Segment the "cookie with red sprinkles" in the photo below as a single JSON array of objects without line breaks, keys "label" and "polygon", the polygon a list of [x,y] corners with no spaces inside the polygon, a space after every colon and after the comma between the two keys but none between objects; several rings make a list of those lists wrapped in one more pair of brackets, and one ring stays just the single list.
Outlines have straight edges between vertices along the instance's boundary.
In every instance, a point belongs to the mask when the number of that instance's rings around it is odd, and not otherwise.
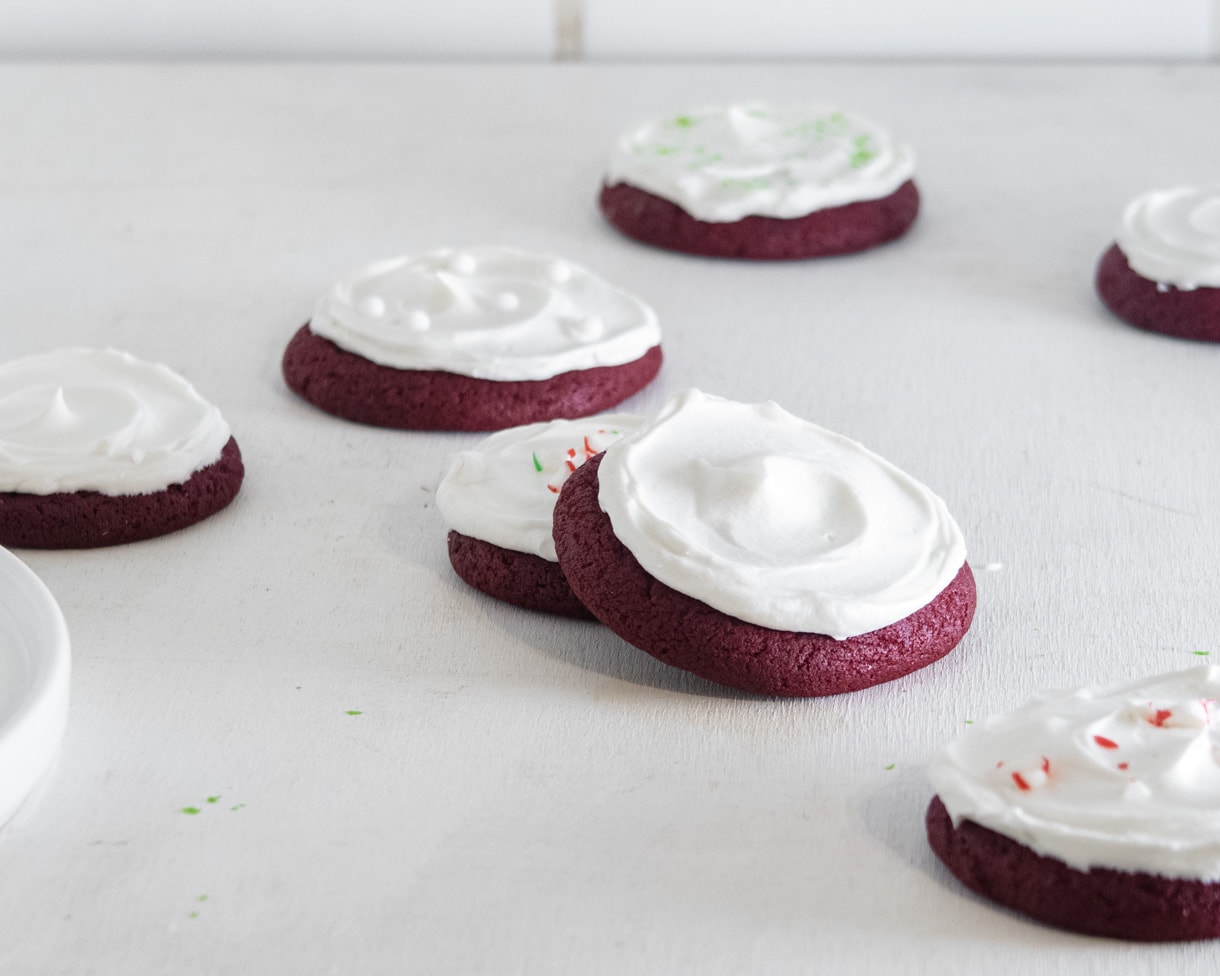
[{"label": "cookie with red sprinkles", "polygon": [[972,724],[934,759],[928,769],[935,795],[925,816],[929,845],[951,873],[973,892],[1049,925],[1087,934],[1133,941],[1182,941],[1220,937],[1220,768],[1213,757],[1220,751],[1220,736],[1214,720],[1220,712],[1220,667],[1204,667],[1079,690],[1043,692],[1017,710]]},{"label": "cookie with red sprinkles", "polygon": [[522,426],[495,433],[472,448],[452,456],[436,492],[437,505],[448,527],[448,550],[451,563],[458,576],[469,585],[493,597],[528,609],[589,620],[592,616],[572,592],[558,564],[552,534],[553,509],[564,483],[584,462],[639,425],[639,416],[620,413],[573,420],[559,420]]}]

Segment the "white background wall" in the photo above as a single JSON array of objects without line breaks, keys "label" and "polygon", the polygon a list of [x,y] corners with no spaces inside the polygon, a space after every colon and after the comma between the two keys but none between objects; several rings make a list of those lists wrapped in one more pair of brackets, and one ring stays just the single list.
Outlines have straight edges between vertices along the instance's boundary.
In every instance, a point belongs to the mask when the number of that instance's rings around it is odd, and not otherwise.
[{"label": "white background wall", "polygon": [[463,57],[545,59],[561,54],[597,59],[742,57],[1130,58],[1217,59],[1220,55],[1220,0],[750,0],[521,0],[31,0],[0,0],[0,57],[122,57],[129,56],[431,58]]}]

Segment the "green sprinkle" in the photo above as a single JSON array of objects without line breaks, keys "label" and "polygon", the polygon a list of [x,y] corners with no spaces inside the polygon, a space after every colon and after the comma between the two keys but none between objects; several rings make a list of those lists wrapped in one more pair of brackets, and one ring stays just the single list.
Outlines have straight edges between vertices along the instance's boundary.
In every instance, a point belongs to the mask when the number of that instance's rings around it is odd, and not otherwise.
[{"label": "green sprinkle", "polygon": [[672,146],[662,146],[653,146],[653,154],[660,156],[667,156],[676,154],[680,151],[678,147]]},{"label": "green sprinkle", "polygon": [[851,168],[859,168],[865,165],[875,157],[875,153],[866,149],[860,149],[853,153],[850,158],[850,164]]},{"label": "green sprinkle", "polygon": [[893,770],[896,766],[895,762],[890,764],[884,767],[884,769],[888,771]]},{"label": "green sprinkle", "polygon": [[197,901],[202,903],[208,901],[208,894],[203,894],[197,897]]},{"label": "green sprinkle", "polygon": [[201,812],[200,808],[191,806],[181,808],[181,813],[189,815],[196,815]]},{"label": "green sprinkle", "polygon": [[1209,656],[1210,651],[1202,650],[1196,650],[1191,653],[1197,656]]},{"label": "green sprinkle", "polygon": [[543,470],[543,466],[540,461],[535,450],[532,454],[533,463],[536,471],[541,473]]},{"label": "green sprinkle", "polygon": [[244,808],[247,805],[243,803],[240,803],[231,807],[230,806],[230,811],[236,811]]},{"label": "green sprinkle", "polygon": [[967,719],[966,718],[965,723],[966,724],[970,725],[974,724],[973,720]]},{"label": "green sprinkle", "polygon": [[694,119],[686,115],[682,115],[673,120],[673,125],[679,128],[689,128],[695,125],[696,123]]},{"label": "green sprinkle", "polygon": [[210,804],[214,804],[218,802],[222,797],[218,795],[216,796],[210,796],[206,798],[206,802]]},{"label": "green sprinkle", "polygon": [[188,918],[195,919],[199,917],[199,911],[193,911],[189,913]]},{"label": "green sprinkle", "polygon": [[344,713],[350,716],[358,716],[364,713],[360,710],[348,710]]}]

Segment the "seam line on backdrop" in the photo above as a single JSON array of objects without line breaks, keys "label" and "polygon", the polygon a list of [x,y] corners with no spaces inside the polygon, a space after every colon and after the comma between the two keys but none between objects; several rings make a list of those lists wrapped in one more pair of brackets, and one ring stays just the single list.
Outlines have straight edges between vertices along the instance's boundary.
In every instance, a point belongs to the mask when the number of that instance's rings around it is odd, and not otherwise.
[{"label": "seam line on backdrop", "polygon": [[[584,0],[553,0],[553,10],[555,21],[555,49],[554,56],[556,61],[580,61],[583,54],[583,10]],[[1220,0],[1213,0],[1215,4],[1220,4]]]}]

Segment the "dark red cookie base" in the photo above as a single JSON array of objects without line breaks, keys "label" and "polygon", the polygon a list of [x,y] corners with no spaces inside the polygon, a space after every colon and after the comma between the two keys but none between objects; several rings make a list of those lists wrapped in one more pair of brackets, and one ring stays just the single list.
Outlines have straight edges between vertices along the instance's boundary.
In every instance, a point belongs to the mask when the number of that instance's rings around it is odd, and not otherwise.
[{"label": "dark red cookie base", "polygon": [[0,492],[0,545],[11,548],[80,549],[117,545],[168,534],[203,520],[227,506],[239,492],[244,476],[244,468],[237,442],[230,437],[217,461],[193,474],[186,482],[146,494],[113,496],[94,491],[82,491],[44,495]]},{"label": "dark red cookie base", "polygon": [[511,550],[451,530],[448,535],[448,550],[451,563],[458,576],[470,586],[490,596],[527,609],[582,619],[593,619],[592,613],[574,596],[558,564],[534,554]]},{"label": "dark red cookie base", "polygon": [[494,381],[468,377],[442,371],[404,370],[383,366],[350,352],[311,332],[307,323],[293,337],[285,351],[281,367],[288,386],[302,398],[329,413],[351,421],[386,428],[419,430],[490,431],[538,421],[588,416],[613,407],[648,384],[660,369],[663,354],[657,345],[639,359],[622,365],[570,371],[538,381]]},{"label": "dark red cookie base", "polygon": [[1157,284],[1134,271],[1120,248],[1115,243],[1104,253],[1097,267],[1095,284],[1098,295],[1111,312],[1128,323],[1139,328],[1179,338],[1220,343],[1220,288],[1202,287],[1191,290],[1181,290],[1172,286],[1162,292]]},{"label": "dark red cookie base", "polygon": [[600,455],[585,462],[565,483],[554,513],[554,535],[560,565],[574,593],[604,624],[625,640],[666,663],[727,686],[761,694],[800,697],[824,696],[861,689],[901,677],[944,656],[959,642],[971,623],[975,606],[975,586],[971,571],[965,564],[955,578],[930,604],[900,621],[879,630],[839,641],[823,635],[773,630],[737,619],[668,587],[648,574],[616,536],[598,501]]},{"label": "dark red cookie base", "polygon": [[673,202],[626,183],[603,185],[599,198],[600,208],[609,222],[628,237],[660,248],[705,256],[766,260],[785,260],[832,256],[856,252],[894,240],[904,234],[915,220],[919,209],[919,194],[913,181],[907,181],[890,196],[819,210],[802,217],[787,219],[752,215],[736,221],[721,223],[698,220]]},{"label": "dark red cookie base", "polygon": [[1099,868],[1082,872],[1057,859],[1042,856],[1020,843],[966,819],[956,828],[939,796],[932,799],[925,818],[929,845],[951,872],[972,891],[1048,924],[1081,933],[1135,941],[1182,941],[1220,937],[1220,884]]}]

